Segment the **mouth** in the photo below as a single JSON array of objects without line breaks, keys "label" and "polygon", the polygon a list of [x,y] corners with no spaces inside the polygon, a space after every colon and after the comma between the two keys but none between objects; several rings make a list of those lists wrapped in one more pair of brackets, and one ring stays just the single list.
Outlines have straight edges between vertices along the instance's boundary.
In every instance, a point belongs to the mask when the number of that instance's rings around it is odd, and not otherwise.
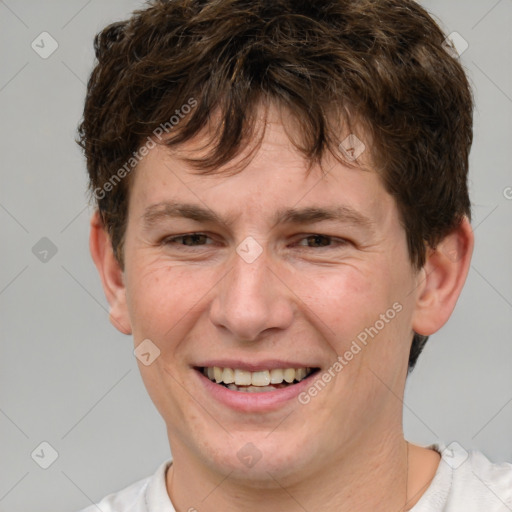
[{"label": "mouth", "polygon": [[320,370],[319,368],[304,367],[300,368],[275,368],[266,370],[252,371],[242,369],[213,366],[215,367],[196,367],[195,369],[215,384],[233,391],[248,393],[260,393],[269,392],[291,387],[305,380],[310,378]]}]

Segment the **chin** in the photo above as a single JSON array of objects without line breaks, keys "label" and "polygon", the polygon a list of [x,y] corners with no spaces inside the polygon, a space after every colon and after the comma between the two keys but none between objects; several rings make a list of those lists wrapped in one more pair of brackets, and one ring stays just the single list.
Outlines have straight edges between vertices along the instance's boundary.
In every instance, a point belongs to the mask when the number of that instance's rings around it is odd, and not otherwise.
[{"label": "chin", "polygon": [[307,447],[306,442],[298,442],[291,439],[289,434],[272,438],[272,434],[267,431],[261,433],[247,432],[234,434],[228,443],[223,442],[217,449],[211,444],[203,447],[207,453],[203,453],[203,458],[207,460],[211,470],[229,476],[230,480],[238,480],[243,485],[260,488],[275,488],[277,483],[285,480],[289,483],[302,467],[310,467],[308,454],[313,455]]}]

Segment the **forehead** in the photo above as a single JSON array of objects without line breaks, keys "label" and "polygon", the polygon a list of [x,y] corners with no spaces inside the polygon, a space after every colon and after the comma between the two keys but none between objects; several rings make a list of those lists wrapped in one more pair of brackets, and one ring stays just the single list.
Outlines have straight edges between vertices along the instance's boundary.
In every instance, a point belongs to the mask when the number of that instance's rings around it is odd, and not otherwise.
[{"label": "forehead", "polygon": [[243,216],[250,218],[256,215],[270,224],[343,219],[361,227],[369,228],[387,217],[395,207],[394,201],[385,190],[378,175],[368,167],[368,159],[361,155],[354,167],[347,167],[334,157],[327,154],[321,163],[310,167],[310,163],[291,141],[290,125],[284,123],[274,113],[266,120],[264,136],[258,148],[247,158],[253,147],[249,145],[229,163],[210,174],[201,173],[187,162],[187,158],[201,158],[211,147],[211,133],[203,133],[176,148],[169,148],[163,145],[156,145],[139,164],[133,177],[130,204],[130,210],[136,212],[137,218],[149,225],[163,216],[183,216],[197,220],[231,225]]}]

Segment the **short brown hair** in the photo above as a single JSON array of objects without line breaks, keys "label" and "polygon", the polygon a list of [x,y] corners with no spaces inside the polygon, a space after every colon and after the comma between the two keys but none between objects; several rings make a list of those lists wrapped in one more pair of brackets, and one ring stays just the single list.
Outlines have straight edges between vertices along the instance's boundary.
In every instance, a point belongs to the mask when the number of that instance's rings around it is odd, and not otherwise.
[{"label": "short brown hair", "polygon": [[[471,212],[467,186],[468,158],[472,140],[473,97],[461,63],[445,49],[443,32],[425,10],[412,0],[332,0],[328,1],[284,0],[155,0],[144,10],[135,11],[130,19],[112,24],[97,34],[94,43],[97,63],[89,79],[83,119],[79,128],[79,142],[85,152],[92,193],[109,234],[118,261],[123,268],[123,242],[126,225],[130,180],[128,162],[133,159],[144,140],[154,139],[161,123],[173,124],[165,143],[170,147],[193,138],[211,118],[213,112],[220,112],[218,136],[211,152],[204,158],[190,161],[202,173],[213,173],[236,156],[253,134],[254,109],[264,98],[278,102],[292,113],[304,137],[294,143],[311,163],[320,162],[326,151],[339,155],[339,123],[332,123],[333,111],[348,126],[357,119],[372,140],[370,152],[386,190],[395,198],[406,234],[411,263],[418,269],[424,265],[428,246],[433,248]],[[410,371],[428,338],[415,333],[409,359]],[[195,104],[183,121],[175,124],[168,121],[193,99]]]}]

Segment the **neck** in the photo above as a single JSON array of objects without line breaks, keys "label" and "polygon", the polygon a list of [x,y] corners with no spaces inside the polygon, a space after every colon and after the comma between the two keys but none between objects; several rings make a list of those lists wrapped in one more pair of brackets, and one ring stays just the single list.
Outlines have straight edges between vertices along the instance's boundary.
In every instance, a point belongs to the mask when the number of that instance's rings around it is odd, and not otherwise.
[{"label": "neck", "polygon": [[[411,492],[416,490],[417,484],[408,471],[411,463],[407,445],[401,432],[370,444],[363,439],[354,440],[351,447],[344,447],[343,454],[330,454],[329,460],[322,460],[317,466],[313,461],[306,463],[291,476],[284,477],[268,472],[268,482],[258,482],[233,477],[233,472],[227,471],[223,474],[213,471],[173,442],[173,464],[166,475],[167,489],[177,512],[185,512],[196,509],[205,512],[222,510],[226,512],[258,512],[263,509],[296,512],[319,510],[326,512],[368,512],[376,510],[394,510],[402,512],[410,509],[422,494],[412,497]],[[414,451],[413,458],[419,455]]]}]

